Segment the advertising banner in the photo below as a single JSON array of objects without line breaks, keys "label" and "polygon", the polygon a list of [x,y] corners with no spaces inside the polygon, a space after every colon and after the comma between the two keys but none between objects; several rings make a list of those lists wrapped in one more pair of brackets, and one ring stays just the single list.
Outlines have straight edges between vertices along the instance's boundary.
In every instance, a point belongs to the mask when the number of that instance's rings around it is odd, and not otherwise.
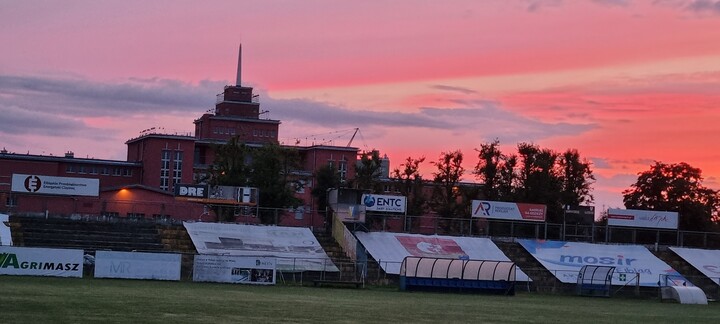
[{"label": "advertising banner", "polygon": [[720,285],[720,250],[710,250],[674,247],[670,247],[671,250],[717,284]]},{"label": "advertising banner", "polygon": [[68,195],[77,196],[99,196],[99,179],[68,177],[59,177],[40,175],[12,174],[11,192],[38,194]]},{"label": "advertising banner", "polygon": [[559,241],[519,239],[518,242],[536,259],[548,270],[563,283],[576,283],[579,270],[586,265],[612,266],[616,267],[612,280],[613,285],[635,284],[636,275],[639,275],[639,285],[650,287],[657,287],[661,275],[669,275],[674,280],[681,283],[686,281],[679,273],[654,255],[645,247],[637,245],[609,245]]},{"label": "advertising banner", "polygon": [[[412,234],[381,232],[355,232],[357,238],[367,251],[380,265],[383,270],[390,274],[399,274],[402,261],[407,256],[414,256],[478,260],[511,261],[489,238],[469,237],[460,237]],[[518,267],[517,276],[517,281],[530,281],[526,274]]]},{"label": "advertising banner", "polygon": [[12,241],[11,230],[9,224],[9,215],[4,214],[0,214],[0,245],[6,246],[10,246],[12,245]]},{"label": "advertising banner", "polygon": [[172,280],[179,281],[181,273],[181,254],[159,253],[123,252],[109,251],[97,251],[95,257],[95,262],[94,277],[99,278],[147,279],[160,280]]},{"label": "advertising banner", "polygon": [[362,194],[361,200],[367,211],[401,213],[405,213],[406,209],[406,197],[404,196],[385,195],[367,194]]},{"label": "advertising banner", "polygon": [[210,254],[244,256],[264,256],[277,258],[277,269],[284,271],[339,271],[317,240],[312,232],[307,228],[213,223],[191,222],[185,222],[184,226],[189,234],[199,254]]},{"label": "advertising banner", "polygon": [[250,257],[215,255],[196,255],[194,260],[193,273],[193,281],[200,282],[210,282],[233,283],[271,285],[276,284],[276,265],[275,258],[269,257]]},{"label": "advertising banner", "polygon": [[81,278],[83,273],[83,250],[59,249],[35,248],[0,246],[0,275],[18,275],[41,276],[74,277]]},{"label": "advertising banner", "polygon": [[511,220],[534,221],[544,222],[546,218],[546,206],[539,204],[516,203],[480,200],[472,200],[472,217],[476,217]]},{"label": "advertising banner", "polygon": [[257,204],[258,196],[258,192],[257,188],[247,187],[223,186],[210,186],[202,184],[175,184],[174,195],[176,199],[181,200],[197,202],[209,204],[225,204],[253,206]]},{"label": "advertising banner", "polygon": [[678,213],[676,212],[640,210],[624,209],[608,209],[608,226],[615,226],[640,227],[651,228],[678,229]]}]

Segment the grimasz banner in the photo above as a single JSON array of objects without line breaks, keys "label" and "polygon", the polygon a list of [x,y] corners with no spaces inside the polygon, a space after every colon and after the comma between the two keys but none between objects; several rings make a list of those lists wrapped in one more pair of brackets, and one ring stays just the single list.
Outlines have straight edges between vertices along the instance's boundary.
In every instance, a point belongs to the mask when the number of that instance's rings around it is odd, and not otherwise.
[{"label": "grimasz banner", "polygon": [[9,226],[9,215],[4,214],[0,214],[0,245],[10,246],[12,245],[12,241],[11,230]]},{"label": "grimasz banner", "polygon": [[[410,256],[461,259],[503,261],[511,261],[489,238],[427,235],[381,232],[359,232],[355,233],[360,242],[386,273],[399,274],[401,264],[404,258]],[[529,277],[518,267],[516,281],[530,281]]]},{"label": "grimasz banner", "polygon": [[38,194],[68,195],[79,196],[99,196],[99,179],[67,177],[59,177],[40,175],[13,174],[12,179],[11,192]]},{"label": "grimasz banner", "polygon": [[404,196],[383,195],[367,194],[362,194],[361,200],[367,211],[388,212],[401,213],[405,213],[406,209],[406,197]]},{"label": "grimasz banner", "polygon": [[637,245],[609,245],[559,241],[519,239],[518,242],[536,259],[559,280],[564,283],[576,283],[579,270],[586,265],[609,266],[616,267],[612,280],[612,285],[635,284],[637,277],[641,286],[654,287],[658,286],[659,275],[668,275],[672,282],[679,285],[687,281],[678,272],[652,254],[647,248]]},{"label": "grimasz banner", "polygon": [[285,271],[339,271],[317,240],[309,228],[249,225],[196,222],[185,222],[184,225],[199,254],[208,254],[246,256],[270,256],[278,258],[277,263],[278,269]]},{"label": "grimasz banner", "polygon": [[196,255],[194,260],[193,273],[193,281],[202,282],[238,283],[247,284],[271,285],[276,283],[276,262],[275,258],[269,257],[251,257],[216,255]]},{"label": "grimasz banner", "polygon": [[472,200],[472,217],[476,217],[511,220],[536,221],[543,222],[546,218],[546,206],[539,204],[516,203],[492,201],[479,200]]},{"label": "grimasz banner", "polygon": [[608,225],[613,226],[641,227],[650,228],[678,229],[678,213],[676,212],[640,210],[624,209],[608,209]]},{"label": "grimasz banner", "polygon": [[0,246],[0,275],[19,275],[42,276],[73,277],[81,278],[83,273],[83,250],[59,249],[15,247]]},{"label": "grimasz banner", "polygon": [[123,252],[111,251],[97,251],[95,257],[95,262],[94,277],[99,278],[147,279],[162,280],[180,280],[181,262],[181,254],[159,253]]},{"label": "grimasz banner", "polygon": [[720,250],[710,250],[674,247],[670,247],[671,250],[717,284],[720,285]]}]

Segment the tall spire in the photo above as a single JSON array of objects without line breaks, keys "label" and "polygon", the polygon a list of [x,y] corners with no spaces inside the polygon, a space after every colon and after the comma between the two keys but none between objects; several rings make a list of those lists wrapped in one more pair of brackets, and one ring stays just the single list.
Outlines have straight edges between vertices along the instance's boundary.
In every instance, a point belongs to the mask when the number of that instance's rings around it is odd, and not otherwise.
[{"label": "tall spire", "polygon": [[242,48],[242,44],[239,45],[238,60],[237,69],[236,82],[236,86],[241,86],[241,68]]}]

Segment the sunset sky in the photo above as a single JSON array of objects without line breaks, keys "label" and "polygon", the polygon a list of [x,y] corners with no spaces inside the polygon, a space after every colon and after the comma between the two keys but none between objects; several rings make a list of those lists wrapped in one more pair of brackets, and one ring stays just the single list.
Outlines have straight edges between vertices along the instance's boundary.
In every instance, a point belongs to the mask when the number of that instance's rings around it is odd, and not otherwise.
[{"label": "sunset sky", "polygon": [[498,138],[505,153],[515,153],[518,142],[528,142],[558,151],[574,148],[594,164],[596,207],[622,207],[621,192],[635,182],[638,172],[648,170],[653,161],[668,163],[686,162],[703,170],[706,187],[720,188],[720,0],[547,0],[355,1],[66,1],[0,0],[0,146],[11,152],[60,155],[73,150],[76,156],[125,160],[125,141],[154,126],[171,133],[192,133],[193,121],[215,105],[215,96],[226,85],[235,83],[238,43],[243,42],[242,85],[254,87],[269,118],[282,120],[279,136],[284,143],[347,145],[354,127],[361,128],[352,145],[364,150],[379,149],[396,167],[408,157],[427,157],[423,174],[428,178],[441,152],[460,150],[466,155],[466,181],[476,181],[470,171],[475,167],[479,145]]}]

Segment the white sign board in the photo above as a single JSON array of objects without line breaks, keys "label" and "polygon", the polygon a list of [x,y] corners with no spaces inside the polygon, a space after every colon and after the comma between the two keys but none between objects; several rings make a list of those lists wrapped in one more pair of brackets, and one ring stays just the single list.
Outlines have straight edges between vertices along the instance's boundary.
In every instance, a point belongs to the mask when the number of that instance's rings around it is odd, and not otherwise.
[{"label": "white sign board", "polygon": [[613,226],[642,227],[651,228],[678,229],[678,212],[656,211],[624,209],[608,209],[608,225]]},{"label": "white sign board", "polygon": [[276,283],[276,265],[275,258],[269,257],[248,257],[217,255],[196,255],[194,260],[193,273],[193,281],[200,282],[242,283],[247,284],[252,284],[271,285]]},{"label": "white sign board", "polygon": [[99,196],[99,179],[68,177],[59,177],[39,175],[13,174],[12,179],[11,192],[39,194],[67,195],[78,196]]},{"label": "white sign board", "polygon": [[184,225],[199,254],[210,254],[244,256],[271,256],[277,258],[277,269],[284,271],[330,271],[335,272],[339,271],[317,240],[309,228],[212,223],[194,222],[185,222]]},{"label": "white sign board", "polygon": [[[391,274],[399,274],[402,261],[407,256],[414,256],[442,258],[503,261],[511,261],[489,238],[444,236],[380,232],[355,232],[356,236],[367,251],[380,265],[385,272]],[[526,274],[518,268],[516,281],[530,281]]]},{"label": "white sign board", "polygon": [[710,250],[674,247],[670,247],[670,249],[718,285],[720,285],[720,250]]},{"label": "white sign board", "polygon": [[99,278],[149,279],[160,280],[180,280],[181,264],[181,254],[157,253],[122,252],[110,251],[97,251],[95,257],[95,262],[94,277]]},{"label": "white sign board", "polygon": [[386,212],[401,213],[405,213],[406,209],[406,197],[404,196],[385,195],[367,194],[363,194],[361,198],[362,203],[365,207],[367,211]]},{"label": "white sign board", "polygon": [[0,246],[0,275],[19,275],[42,276],[73,277],[81,278],[83,273],[83,250],[59,249],[35,248]]},{"label": "white sign board", "polygon": [[635,284],[635,279],[638,274],[640,286],[657,287],[661,275],[668,275],[675,281],[687,281],[680,274],[650,252],[647,248],[637,245],[609,245],[560,241],[519,239],[518,242],[536,259],[559,280],[564,283],[577,283],[577,275],[582,266],[589,265],[612,266],[616,267],[612,280],[612,285]]},{"label": "white sign board", "polygon": [[0,245],[6,246],[10,246],[12,245],[12,241],[11,230],[9,224],[9,215],[4,214],[0,214]]},{"label": "white sign board", "polygon": [[546,206],[539,204],[516,203],[492,201],[479,200],[472,200],[472,217],[476,217],[511,220],[534,221],[544,222],[546,218]]}]

